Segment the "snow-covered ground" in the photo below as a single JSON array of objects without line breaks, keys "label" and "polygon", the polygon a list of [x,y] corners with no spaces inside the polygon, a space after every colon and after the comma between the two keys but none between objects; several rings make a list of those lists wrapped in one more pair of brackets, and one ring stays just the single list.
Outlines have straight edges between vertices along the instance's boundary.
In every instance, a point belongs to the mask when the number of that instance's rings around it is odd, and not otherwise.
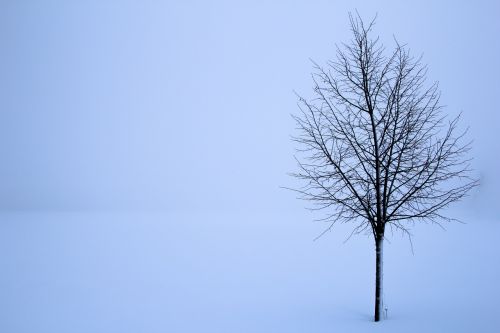
[{"label": "snow-covered ground", "polygon": [[380,323],[372,323],[374,264],[373,245],[368,237],[357,236],[344,243],[348,230],[348,226],[340,226],[317,241],[311,241],[323,226],[310,224],[311,216],[307,212],[291,215],[274,213],[262,214],[234,213],[181,214],[123,213],[2,213],[0,217],[0,332],[121,332],[425,332],[493,332],[500,329],[498,302],[500,298],[500,260],[500,221],[486,220],[470,221],[466,224],[450,224],[446,232],[433,225],[416,227],[413,255],[408,241],[396,234],[385,246],[385,297],[390,319]]}]

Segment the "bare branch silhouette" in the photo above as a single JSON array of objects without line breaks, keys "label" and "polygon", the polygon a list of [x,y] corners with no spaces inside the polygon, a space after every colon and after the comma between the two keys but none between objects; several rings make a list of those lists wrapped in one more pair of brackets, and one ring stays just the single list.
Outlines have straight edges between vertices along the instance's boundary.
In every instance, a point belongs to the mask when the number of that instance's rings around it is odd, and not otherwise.
[{"label": "bare branch silhouette", "polygon": [[353,39],[337,48],[336,58],[323,66],[313,62],[314,68],[313,79],[314,98],[308,100],[299,96],[299,114],[294,117],[299,131],[293,138],[298,147],[297,159],[299,170],[292,175],[304,182],[304,187],[295,190],[316,209],[326,209],[328,213],[326,220],[332,223],[343,222],[354,223],[353,234],[371,231],[376,246],[376,290],[375,321],[380,320],[382,309],[382,246],[386,227],[397,229],[410,236],[408,223],[427,220],[438,224],[451,219],[441,214],[443,208],[465,196],[467,192],[478,184],[477,180],[471,177],[470,159],[466,157],[470,149],[470,142],[465,141],[466,131],[460,132],[457,127],[460,117],[448,121],[442,110],[437,82],[426,86],[427,67],[421,63],[421,58],[412,57],[406,47],[396,42],[393,52],[387,52],[377,38],[371,39],[371,35],[375,20],[366,25],[358,14],[349,16]]}]

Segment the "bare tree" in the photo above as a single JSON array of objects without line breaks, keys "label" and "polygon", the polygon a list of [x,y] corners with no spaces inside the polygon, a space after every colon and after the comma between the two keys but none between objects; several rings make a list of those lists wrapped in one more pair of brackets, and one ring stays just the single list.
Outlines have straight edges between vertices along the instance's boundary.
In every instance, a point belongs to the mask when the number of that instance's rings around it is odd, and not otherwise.
[{"label": "bare tree", "polygon": [[313,203],[312,209],[326,209],[328,213],[325,219],[330,222],[328,231],[336,221],[353,223],[353,234],[365,232],[373,236],[376,253],[375,321],[380,321],[382,312],[383,241],[387,227],[409,234],[408,226],[418,221],[431,221],[438,224],[452,219],[442,215],[442,208],[461,198],[478,183],[471,176],[468,155],[471,142],[463,142],[466,131],[460,131],[457,126],[459,117],[449,121],[442,111],[437,83],[426,85],[426,66],[421,64],[421,58],[413,58],[405,46],[396,42],[393,52],[387,52],[377,37],[372,39],[371,34],[375,19],[366,26],[359,15],[349,15],[353,39],[337,48],[336,59],[322,67],[314,63],[314,98],[307,100],[299,96],[300,115],[294,117],[298,126],[298,134],[293,138],[299,145],[297,160],[300,170],[292,175],[305,182],[304,187],[294,190]]}]

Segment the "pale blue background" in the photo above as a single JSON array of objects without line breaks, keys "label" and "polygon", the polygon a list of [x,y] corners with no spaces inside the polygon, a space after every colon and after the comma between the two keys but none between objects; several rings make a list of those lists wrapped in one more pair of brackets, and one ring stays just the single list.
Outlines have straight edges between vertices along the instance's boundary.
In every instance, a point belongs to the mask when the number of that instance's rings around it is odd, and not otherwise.
[{"label": "pale blue background", "polygon": [[451,2],[421,1],[416,2],[264,1],[2,1],[0,6],[0,157],[0,208],[5,210],[212,209],[284,209],[291,203],[277,188],[290,182],[284,173],[294,170],[293,149],[288,137],[295,126],[288,115],[296,110],[295,90],[306,96],[310,95],[311,58],[321,63],[333,56],[334,44],[349,39],[347,12],[357,9],[368,19],[378,12],[377,31],[390,46],[392,35],[410,46],[416,56],[424,52],[424,61],[430,65],[429,80],[440,80],[443,96],[442,100],[450,113],[464,111],[464,124],[471,124],[477,169],[484,175],[484,186],[498,194],[499,146],[497,138],[499,115],[496,101],[500,88],[499,4],[495,1]]},{"label": "pale blue background", "polygon": [[494,1],[14,1],[0,0],[0,332],[327,332],[372,331],[374,248],[368,237],[355,237],[345,244],[350,228],[342,225],[316,242],[311,242],[326,226],[311,222],[316,215],[309,213],[293,194],[279,187],[297,185],[286,173],[295,170],[294,147],[290,140],[295,126],[289,114],[297,111],[295,91],[306,97],[311,97],[311,58],[322,64],[334,55],[335,45],[350,38],[347,12],[357,9],[366,20],[378,13],[376,31],[390,48],[393,34],[429,65],[429,83],[439,79],[447,112],[454,115],[463,110],[463,126],[470,125],[470,138],[474,139],[473,164],[483,184],[468,199],[454,207],[452,213],[468,224],[451,224],[445,233],[435,226],[415,227],[414,256],[406,239],[393,234],[386,246],[385,293],[391,319],[374,328],[389,332],[487,332],[499,327],[498,308],[500,271],[498,267],[500,162],[498,98],[500,94],[500,2]]}]

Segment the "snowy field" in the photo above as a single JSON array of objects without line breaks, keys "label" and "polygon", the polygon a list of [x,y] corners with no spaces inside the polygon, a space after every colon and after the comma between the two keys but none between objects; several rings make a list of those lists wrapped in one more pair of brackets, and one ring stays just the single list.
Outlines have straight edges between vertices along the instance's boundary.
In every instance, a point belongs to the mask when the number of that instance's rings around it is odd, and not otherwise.
[{"label": "snowy field", "polygon": [[389,319],[380,323],[372,322],[374,283],[374,249],[369,237],[357,236],[344,243],[349,228],[340,226],[317,241],[312,241],[323,226],[311,223],[310,213],[284,214],[212,213],[207,214],[127,213],[1,213],[0,218],[0,332],[74,332],[309,332],[500,332],[498,304],[500,297],[500,272],[499,263],[500,225],[498,220],[468,220],[467,224],[450,224],[445,232],[433,225],[425,225],[414,229],[414,256],[407,240],[395,234],[385,246],[385,296]]}]

